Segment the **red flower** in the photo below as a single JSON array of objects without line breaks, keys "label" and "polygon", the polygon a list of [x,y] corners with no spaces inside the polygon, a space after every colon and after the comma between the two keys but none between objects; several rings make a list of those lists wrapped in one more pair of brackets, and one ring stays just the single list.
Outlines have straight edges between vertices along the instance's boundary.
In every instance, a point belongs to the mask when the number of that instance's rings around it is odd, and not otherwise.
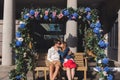
[{"label": "red flower", "polygon": [[64,16],[63,15],[61,12],[58,16],[59,20],[60,19]]},{"label": "red flower", "polygon": [[35,17],[37,17],[39,13],[37,10],[35,13]]}]

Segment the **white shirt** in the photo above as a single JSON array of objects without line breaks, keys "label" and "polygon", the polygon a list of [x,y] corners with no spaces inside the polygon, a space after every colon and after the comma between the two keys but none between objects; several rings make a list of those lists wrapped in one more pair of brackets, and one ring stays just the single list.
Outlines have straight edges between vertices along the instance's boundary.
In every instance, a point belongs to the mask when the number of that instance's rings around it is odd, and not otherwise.
[{"label": "white shirt", "polygon": [[59,62],[60,58],[60,55],[59,57],[58,51],[56,51],[54,47],[51,47],[48,51],[47,60],[52,61],[50,62],[58,60]]}]

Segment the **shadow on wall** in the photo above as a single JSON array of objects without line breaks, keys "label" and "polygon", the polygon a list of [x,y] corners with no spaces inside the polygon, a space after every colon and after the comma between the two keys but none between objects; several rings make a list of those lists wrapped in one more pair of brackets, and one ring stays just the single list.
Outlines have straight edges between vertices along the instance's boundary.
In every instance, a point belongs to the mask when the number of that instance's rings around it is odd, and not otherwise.
[{"label": "shadow on wall", "polygon": [[67,43],[69,47],[77,47],[77,43],[78,39],[77,37],[73,36],[70,34],[69,34],[67,39],[66,40]]}]

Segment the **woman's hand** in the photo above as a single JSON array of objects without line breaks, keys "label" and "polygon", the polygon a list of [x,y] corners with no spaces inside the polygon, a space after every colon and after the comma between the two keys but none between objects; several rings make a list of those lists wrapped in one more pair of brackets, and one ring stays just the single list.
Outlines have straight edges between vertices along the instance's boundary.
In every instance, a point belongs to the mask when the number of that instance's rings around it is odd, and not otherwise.
[{"label": "woman's hand", "polygon": [[69,50],[68,55],[72,55],[73,54],[71,50],[70,52]]}]

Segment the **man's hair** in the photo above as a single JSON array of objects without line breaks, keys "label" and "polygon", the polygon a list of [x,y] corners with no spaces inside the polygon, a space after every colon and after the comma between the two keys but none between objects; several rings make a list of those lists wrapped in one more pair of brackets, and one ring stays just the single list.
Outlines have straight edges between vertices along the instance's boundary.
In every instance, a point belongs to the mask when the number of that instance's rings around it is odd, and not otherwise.
[{"label": "man's hair", "polygon": [[58,42],[62,42],[58,39],[54,39],[54,45],[58,43]]}]

